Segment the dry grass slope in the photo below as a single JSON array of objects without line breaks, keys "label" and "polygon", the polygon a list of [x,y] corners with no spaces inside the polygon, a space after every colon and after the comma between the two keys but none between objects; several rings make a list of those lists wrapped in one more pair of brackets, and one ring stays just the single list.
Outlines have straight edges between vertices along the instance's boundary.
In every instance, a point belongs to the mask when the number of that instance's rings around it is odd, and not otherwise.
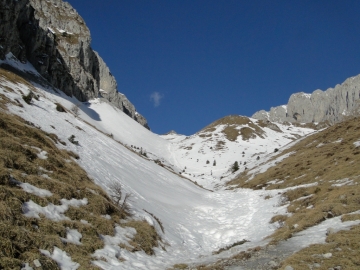
[{"label": "dry grass slope", "polygon": [[[342,221],[359,219],[360,215],[345,215],[360,210],[360,171],[359,167],[360,159],[360,146],[354,143],[360,140],[360,118],[351,118],[308,137],[273,158],[292,152],[294,153],[263,173],[255,175],[250,181],[252,171],[246,172],[227,184],[240,187],[256,189],[281,189],[306,184],[318,184],[310,187],[293,189],[285,192],[281,203],[289,203],[287,209],[291,216],[276,216],[270,222],[278,222],[280,228],[271,236],[272,244],[291,238],[293,234],[315,225],[327,219],[337,216],[342,216]],[[327,237],[327,244],[321,245],[313,245],[297,253],[289,258],[283,263],[283,267],[289,264],[296,269],[305,269],[310,264],[322,262],[320,266],[324,269],[340,265],[345,269],[360,269],[359,245],[360,241],[359,226],[354,226],[351,230],[338,232]],[[334,255],[330,258],[325,260],[319,254],[329,253]]]},{"label": "dry grass slope", "polygon": [[[236,115],[231,115],[220,119],[207,126],[197,133],[202,137],[211,136],[211,132],[215,131],[217,126],[222,125],[226,125],[222,132],[226,137],[229,141],[233,141],[237,140],[238,136],[241,135],[243,140],[247,140],[251,138],[256,138],[256,136],[263,137],[264,132],[259,125],[254,123],[247,117]],[[262,122],[261,125],[265,127],[266,124]],[[273,125],[271,126],[276,129]],[[242,127],[244,125],[248,126]]]},{"label": "dry grass slope", "polygon": [[[103,247],[104,243],[100,240],[99,235],[114,235],[114,227],[122,220],[129,217],[129,213],[118,207],[106,193],[89,178],[84,170],[72,158],[81,158],[75,153],[57,148],[58,139],[56,134],[47,134],[30,123],[16,116],[6,113],[7,104],[19,105],[0,94],[0,269],[20,269],[23,263],[27,262],[30,266],[35,267],[33,260],[38,259],[42,265],[42,269],[59,269],[56,262],[41,254],[38,249],[45,249],[51,252],[55,246],[67,252],[71,257],[73,261],[80,263],[80,269],[97,269],[91,262],[91,254],[96,250]],[[69,199],[88,199],[88,204],[79,208],[71,207],[64,214],[71,219],[57,222],[44,218],[28,218],[23,215],[22,208],[23,204],[31,200],[43,207],[51,203],[59,206],[62,198]],[[153,254],[152,247],[159,245],[156,241],[160,239],[154,228],[144,221],[121,222],[121,226],[133,227],[138,231],[131,243],[134,247],[133,251],[142,250],[149,254]],[[41,197],[26,192],[11,179],[33,185],[39,188],[48,190],[54,194],[49,197]],[[82,235],[81,246],[62,242],[60,237],[66,238],[67,228],[78,230]],[[17,83],[24,83],[22,78],[14,74],[2,70],[0,80],[10,79]],[[38,158],[39,149],[47,152],[47,159]],[[103,215],[108,215],[112,218],[107,220]],[[89,224],[80,221],[85,219]],[[27,81],[24,85],[31,85]],[[5,91],[13,91],[11,88]]]}]

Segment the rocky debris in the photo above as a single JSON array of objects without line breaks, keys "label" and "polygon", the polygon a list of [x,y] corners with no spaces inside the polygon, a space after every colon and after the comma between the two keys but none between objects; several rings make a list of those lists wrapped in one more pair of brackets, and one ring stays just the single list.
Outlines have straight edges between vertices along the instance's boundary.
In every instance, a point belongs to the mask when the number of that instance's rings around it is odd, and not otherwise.
[{"label": "rocky debris", "polygon": [[292,94],[289,99],[288,104],[276,107],[272,107],[269,112],[262,110],[255,113],[252,118],[277,122],[296,122],[305,123],[329,121],[331,123],[339,122],[346,116],[359,114],[360,104],[360,75],[346,79],[341,85],[336,85],[335,88],[330,88],[325,91],[320,90],[316,90],[311,94],[307,94],[303,92]]},{"label": "rocky debris", "polygon": [[[263,248],[257,247],[253,249],[246,251],[241,252],[231,258],[218,261],[213,265],[207,265],[208,268],[214,267],[214,269],[234,270],[239,269],[243,270],[244,269],[270,270],[277,269],[280,267],[282,261],[288,257],[292,253],[291,251],[287,252],[283,250],[279,250],[276,246],[268,246]],[[290,266],[286,266],[285,269],[290,270],[295,270]],[[197,269],[195,268],[190,268],[191,269]]]},{"label": "rocky debris", "polygon": [[0,59],[4,59],[7,54],[11,52],[16,58],[25,63],[29,61],[49,84],[59,89],[69,96],[73,96],[82,102],[94,98],[102,98],[113,104],[148,129],[147,120],[137,112],[133,104],[122,94],[117,91],[117,85],[116,81],[103,60],[90,46],[91,42],[90,32],[82,18],[70,4],[61,0],[20,0],[16,1],[0,0]]}]

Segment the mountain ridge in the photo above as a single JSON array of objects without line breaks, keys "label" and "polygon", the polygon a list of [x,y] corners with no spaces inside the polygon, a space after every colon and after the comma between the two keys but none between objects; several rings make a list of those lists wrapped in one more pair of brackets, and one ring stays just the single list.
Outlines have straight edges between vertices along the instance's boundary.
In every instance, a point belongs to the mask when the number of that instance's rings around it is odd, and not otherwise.
[{"label": "mountain ridge", "polygon": [[293,122],[308,123],[315,122],[315,123],[328,121],[331,124],[342,121],[346,116],[357,115],[360,111],[360,74],[346,79],[342,84],[338,84],[333,88],[329,88],[324,91],[318,89],[309,94],[303,92],[293,93],[290,97],[287,105],[271,107],[270,111],[261,110],[254,113],[252,117],[257,119],[268,120],[276,122]]},{"label": "mountain ridge", "polygon": [[70,4],[61,0],[42,1],[38,0],[26,0],[12,1],[0,0],[0,11],[2,19],[0,26],[0,59],[4,60],[10,51],[17,59],[24,63],[28,61],[32,64],[42,77],[46,79],[52,86],[59,89],[70,96],[75,96],[79,101],[83,102],[93,98],[102,98],[113,104],[142,125],[149,129],[146,119],[136,111],[135,106],[128,100],[124,94],[118,92],[116,80],[103,60],[98,53],[92,50],[90,32],[82,18]]}]

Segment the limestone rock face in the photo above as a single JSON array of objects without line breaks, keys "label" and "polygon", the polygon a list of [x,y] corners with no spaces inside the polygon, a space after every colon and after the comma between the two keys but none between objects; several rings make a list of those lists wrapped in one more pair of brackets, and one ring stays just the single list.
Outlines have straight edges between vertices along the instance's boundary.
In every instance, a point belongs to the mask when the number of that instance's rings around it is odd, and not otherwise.
[{"label": "limestone rock face", "polygon": [[269,112],[262,110],[255,113],[252,117],[257,119],[274,121],[275,122],[300,122],[305,123],[329,121],[331,124],[342,120],[344,116],[354,115],[359,113],[360,105],[360,75],[349,78],[340,85],[336,85],[335,88],[330,88],[325,91],[320,90],[316,90],[311,94],[307,94],[302,92],[293,94],[290,97],[287,105],[272,107]]},{"label": "limestone rock face", "polygon": [[70,4],[61,0],[0,0],[0,59],[4,59],[5,55],[10,52],[16,57],[23,62],[29,61],[50,84],[70,96],[74,96],[81,101],[86,101],[93,98],[104,98],[119,108],[136,121],[148,128],[146,119],[136,112],[134,105],[122,94],[117,91],[117,82],[100,56],[92,50],[90,32],[82,18]]}]

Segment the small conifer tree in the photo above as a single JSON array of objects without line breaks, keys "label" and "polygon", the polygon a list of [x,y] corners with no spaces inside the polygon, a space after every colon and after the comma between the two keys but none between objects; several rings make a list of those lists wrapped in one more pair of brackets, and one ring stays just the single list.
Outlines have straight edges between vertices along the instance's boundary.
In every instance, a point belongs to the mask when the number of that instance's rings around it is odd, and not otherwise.
[{"label": "small conifer tree", "polygon": [[237,161],[235,161],[231,168],[231,169],[233,173],[237,171],[238,169],[239,171],[239,165]]}]

